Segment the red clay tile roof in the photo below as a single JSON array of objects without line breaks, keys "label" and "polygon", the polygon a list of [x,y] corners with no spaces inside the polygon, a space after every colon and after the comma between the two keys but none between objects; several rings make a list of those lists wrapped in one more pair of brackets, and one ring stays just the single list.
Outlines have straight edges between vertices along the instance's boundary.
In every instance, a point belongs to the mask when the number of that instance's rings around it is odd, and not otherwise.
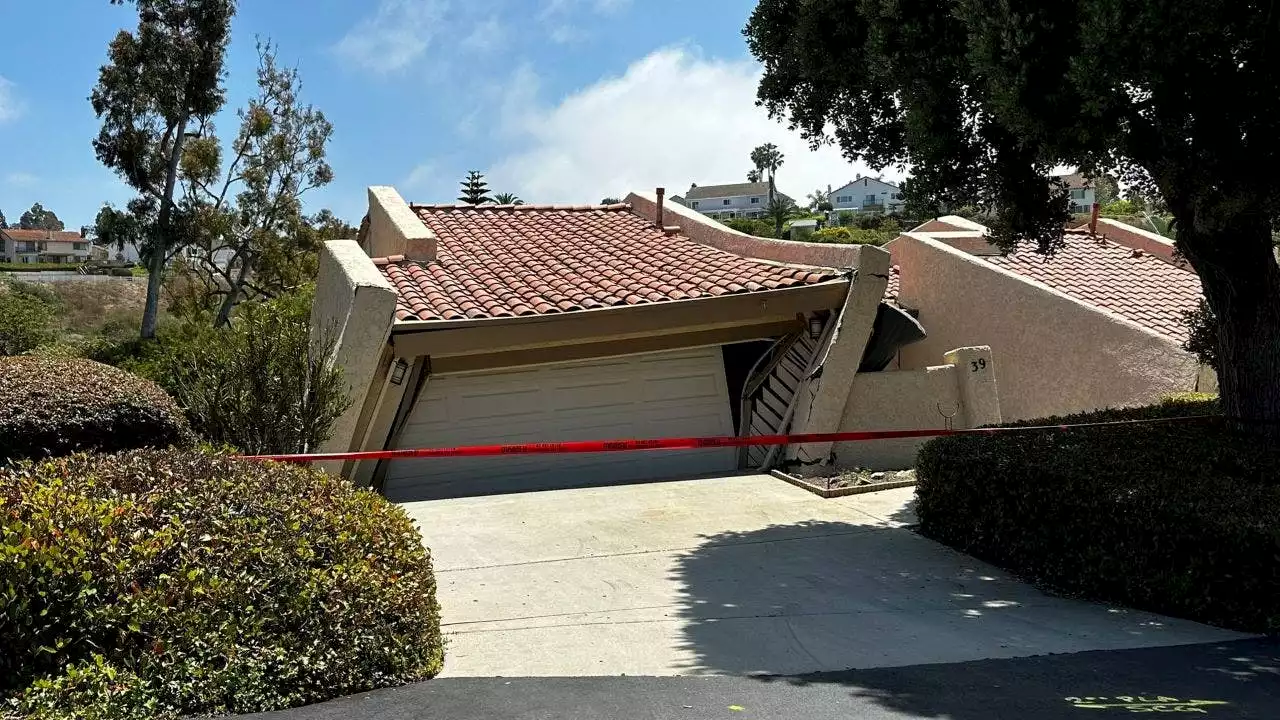
[{"label": "red clay tile roof", "polygon": [[7,228],[0,231],[15,241],[41,241],[82,242],[86,240],[79,232],[69,231],[30,230],[15,228]]},{"label": "red clay tile roof", "polygon": [[628,204],[601,206],[493,206],[415,205],[414,211],[437,237],[437,260],[419,263],[395,256],[374,261],[398,292],[397,321],[453,320],[550,314],[616,306],[636,305],[769,290],[824,282],[840,277],[833,269],[781,265],[738,256],[665,231],[631,212]]},{"label": "red clay tile roof", "polygon": [[1065,248],[1049,258],[1027,249],[1004,256],[992,256],[985,259],[1012,272],[1038,281],[1071,297],[1105,309],[1167,337],[1180,342],[1187,338],[1187,330],[1181,319],[1181,312],[1195,308],[1202,294],[1201,284],[1197,275],[1146,253],[1105,240],[1092,239],[1087,232],[1067,230]]},{"label": "red clay tile roof", "polygon": [[888,280],[884,296],[884,300],[892,302],[896,302],[899,296],[900,292],[901,269],[899,265],[891,266]]}]

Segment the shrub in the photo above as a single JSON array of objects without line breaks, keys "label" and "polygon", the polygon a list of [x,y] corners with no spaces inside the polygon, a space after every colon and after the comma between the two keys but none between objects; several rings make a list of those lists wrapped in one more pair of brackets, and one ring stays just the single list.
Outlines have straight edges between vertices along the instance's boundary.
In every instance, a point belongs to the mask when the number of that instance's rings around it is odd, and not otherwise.
[{"label": "shrub", "polygon": [[1217,399],[1185,393],[1154,406],[1029,421],[1029,425],[1201,416],[1196,419],[1160,423],[944,437],[926,443],[918,457],[918,511],[923,534],[1019,574],[1051,590],[1250,631],[1280,631],[1280,482],[1280,449],[1231,429],[1218,414]]},{"label": "shrub", "polygon": [[85,450],[111,451],[132,448],[191,444],[194,437],[180,410],[170,398],[155,384],[118,369],[88,360],[40,356],[0,358],[0,460],[54,456]]},{"label": "shrub", "polygon": [[846,244],[856,244],[883,245],[898,236],[898,232],[884,232],[876,230],[868,230],[843,227],[823,228],[811,234],[806,240],[810,242]]},{"label": "shrub", "polygon": [[0,547],[0,691],[12,711],[36,718],[134,718],[269,711],[433,676],[441,668],[443,653],[431,560],[406,513],[379,496],[323,473],[291,465],[245,461],[203,452],[142,450],[104,456],[79,455],[0,470],[0,504],[7,512]]},{"label": "shrub", "polygon": [[20,355],[52,340],[55,334],[54,329],[58,306],[55,298],[51,297],[38,286],[20,282],[0,279],[0,356]]},{"label": "shrub", "polygon": [[773,224],[758,219],[742,218],[738,218],[725,221],[725,225],[730,228],[737,231],[759,237],[765,237],[770,238],[775,237],[775,230]]},{"label": "shrub", "polygon": [[[212,443],[232,446],[249,454],[301,453],[313,450],[328,437],[333,424],[347,407],[346,389],[339,371],[326,362],[333,348],[333,341],[313,343],[310,333],[311,293],[301,293],[266,302],[242,303],[230,327],[216,329],[197,320],[166,330],[157,349],[140,351],[126,366],[159,383],[181,406],[195,431]],[[123,348],[120,353],[127,356],[138,349]]]}]

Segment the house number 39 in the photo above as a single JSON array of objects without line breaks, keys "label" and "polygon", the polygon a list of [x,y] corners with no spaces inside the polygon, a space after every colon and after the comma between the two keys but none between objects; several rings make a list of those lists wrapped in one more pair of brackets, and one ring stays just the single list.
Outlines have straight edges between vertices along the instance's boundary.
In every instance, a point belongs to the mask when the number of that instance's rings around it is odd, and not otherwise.
[{"label": "house number 39", "polygon": [[975,373],[986,369],[987,365],[987,362],[985,358],[979,358],[979,359],[971,361],[971,371]]}]

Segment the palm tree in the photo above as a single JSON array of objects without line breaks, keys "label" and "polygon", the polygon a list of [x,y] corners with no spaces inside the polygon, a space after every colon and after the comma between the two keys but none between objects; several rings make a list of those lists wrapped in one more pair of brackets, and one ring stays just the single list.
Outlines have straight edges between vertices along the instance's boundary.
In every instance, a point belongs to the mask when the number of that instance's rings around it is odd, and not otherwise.
[{"label": "palm tree", "polygon": [[829,193],[820,188],[808,194],[808,209],[813,212],[830,211],[831,205],[829,198]]},{"label": "palm tree", "polygon": [[761,171],[758,169],[753,169],[748,172],[747,176],[748,182],[752,183],[756,183],[760,182],[762,178]]},{"label": "palm tree", "polygon": [[500,205],[522,205],[526,203],[513,193],[495,193],[492,198],[493,202]]},{"label": "palm tree", "polygon": [[800,214],[800,210],[794,201],[789,198],[784,197],[780,197],[771,201],[766,208],[766,216],[774,221],[775,227],[775,237],[782,237],[782,229],[785,222],[796,217]]},{"label": "palm tree", "polygon": [[[783,164],[784,156],[774,143],[769,143],[756,147],[752,152],[750,158],[758,178],[767,173],[769,186],[768,195],[769,206],[773,206],[776,198],[776,185],[775,178],[777,169]],[[782,221],[776,221],[775,232],[780,235],[782,231]]]}]

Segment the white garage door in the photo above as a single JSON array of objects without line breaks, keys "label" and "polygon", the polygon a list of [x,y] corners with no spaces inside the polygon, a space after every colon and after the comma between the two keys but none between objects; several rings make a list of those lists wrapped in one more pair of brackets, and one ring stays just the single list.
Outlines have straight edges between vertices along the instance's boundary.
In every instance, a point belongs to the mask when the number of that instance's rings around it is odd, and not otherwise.
[{"label": "white garage door", "polygon": [[[443,447],[466,445],[734,434],[721,349],[713,347],[475,373],[444,374],[430,377],[396,445],[400,448]],[[401,501],[611,484],[735,470],[736,451],[724,449],[426,459],[390,461],[385,483],[386,496]]]}]

